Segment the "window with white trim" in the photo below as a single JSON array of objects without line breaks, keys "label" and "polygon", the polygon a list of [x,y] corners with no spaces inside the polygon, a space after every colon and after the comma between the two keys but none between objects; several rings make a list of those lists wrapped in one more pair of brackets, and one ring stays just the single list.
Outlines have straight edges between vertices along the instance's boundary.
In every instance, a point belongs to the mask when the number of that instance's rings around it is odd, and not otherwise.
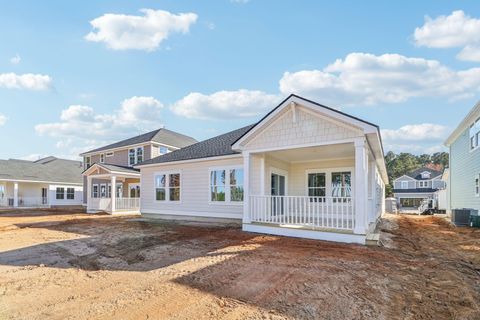
[{"label": "window with white trim", "polygon": [[244,193],[243,176],[243,168],[232,168],[226,169],[220,168],[222,169],[214,169],[210,170],[210,201],[213,202],[225,203],[234,202],[243,202]]},{"label": "window with white trim", "polygon": [[57,187],[56,190],[56,199],[59,200],[63,200],[65,196],[65,189],[62,187]]},{"label": "window with white trim", "polygon": [[98,184],[93,184],[92,187],[92,197],[94,198],[98,198],[99,192],[99,188]]},{"label": "window with white trim", "polygon": [[73,188],[67,188],[66,196],[67,200],[74,200],[75,196],[75,189]]},{"label": "window with white trim", "polygon": [[176,202],[180,201],[181,197],[181,174],[178,172],[172,172],[170,173],[159,173],[155,174],[155,199],[158,201],[167,201]]},{"label": "window with white trim", "polygon": [[475,181],[475,194],[476,196],[480,196],[480,174],[476,176]]},{"label": "window with white trim", "polygon": [[408,181],[401,181],[401,189],[408,189]]},{"label": "window with white trim", "polygon": [[142,147],[132,148],[128,150],[128,165],[131,166],[132,166],[138,163],[143,162],[144,158],[144,150],[143,145]]},{"label": "window with white trim", "polygon": [[89,168],[91,165],[91,160],[90,156],[86,156],[85,158],[84,156],[84,168],[85,170]]},{"label": "window with white trim", "polygon": [[105,161],[105,155],[106,154],[102,153],[100,155],[100,163],[104,163]]},{"label": "window with white trim", "polygon": [[100,198],[106,198],[106,194],[107,190],[106,188],[106,184],[101,184],[100,187]]},{"label": "window with white trim", "polygon": [[428,181],[419,181],[419,188],[427,188],[428,186]]},{"label": "window with white trim", "polygon": [[324,173],[308,173],[308,196],[311,197],[325,197],[326,195],[326,174]]},{"label": "window with white trim", "polygon": [[164,154],[168,153],[168,148],[164,146],[159,146],[159,153],[160,155],[164,155]]}]

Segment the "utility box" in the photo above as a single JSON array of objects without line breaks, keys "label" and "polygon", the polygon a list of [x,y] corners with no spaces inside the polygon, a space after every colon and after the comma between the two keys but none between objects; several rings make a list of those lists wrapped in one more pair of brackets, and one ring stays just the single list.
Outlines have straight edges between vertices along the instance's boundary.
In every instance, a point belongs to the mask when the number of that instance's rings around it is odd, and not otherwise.
[{"label": "utility box", "polygon": [[478,210],[471,210],[470,215],[470,226],[473,227],[480,228],[480,216]]},{"label": "utility box", "polygon": [[470,215],[471,209],[453,209],[452,212],[451,221],[457,226],[469,226],[470,224]]}]

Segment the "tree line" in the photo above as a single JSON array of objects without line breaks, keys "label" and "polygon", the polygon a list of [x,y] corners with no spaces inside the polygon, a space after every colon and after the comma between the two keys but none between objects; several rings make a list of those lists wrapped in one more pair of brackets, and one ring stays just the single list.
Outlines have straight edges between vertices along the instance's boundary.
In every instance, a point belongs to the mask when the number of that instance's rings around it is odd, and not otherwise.
[{"label": "tree line", "polygon": [[386,186],[386,196],[393,196],[392,188],[393,180],[405,174],[422,167],[427,167],[434,170],[442,171],[449,166],[449,156],[447,152],[436,152],[431,155],[429,154],[415,155],[408,153],[401,153],[397,154],[391,151],[389,151],[385,156],[385,160],[390,184]]}]

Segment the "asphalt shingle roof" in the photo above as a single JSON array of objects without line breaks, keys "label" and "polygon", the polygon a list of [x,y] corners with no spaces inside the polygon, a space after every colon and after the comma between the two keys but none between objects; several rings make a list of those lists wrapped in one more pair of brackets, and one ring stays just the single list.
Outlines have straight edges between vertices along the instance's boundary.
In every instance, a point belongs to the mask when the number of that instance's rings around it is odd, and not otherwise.
[{"label": "asphalt shingle roof", "polygon": [[111,164],[103,163],[96,163],[97,165],[106,169],[110,171],[122,172],[129,173],[134,173],[139,174],[140,172],[140,170],[131,167],[115,165]]},{"label": "asphalt shingle roof", "polygon": [[427,188],[419,188],[415,189],[393,189],[393,192],[396,193],[432,193],[438,190],[439,189]]},{"label": "asphalt shingle roof", "polygon": [[[416,180],[429,180],[442,175],[442,173],[443,172],[424,167],[418,169],[406,174],[408,176]],[[424,179],[423,177],[422,179],[421,173],[426,172],[430,172],[430,178]]]},{"label": "asphalt shingle roof", "polygon": [[126,146],[138,144],[146,142],[152,141],[180,148],[182,148],[197,142],[197,140],[193,138],[170,130],[163,128],[153,131],[130,138],[117,142],[98,148],[85,152],[83,153],[90,153],[102,151]]},{"label": "asphalt shingle roof", "polygon": [[68,183],[75,183],[79,184],[83,183],[82,173],[83,169],[82,162],[52,157],[47,157],[36,161],[18,160],[19,159],[0,160],[0,179],[8,179],[29,180]]},{"label": "asphalt shingle roof", "polygon": [[235,154],[239,153],[232,150],[232,145],[237,139],[255,125],[250,125],[206,140],[205,140],[160,156],[143,162],[139,165],[170,162],[195,159],[229,155]]}]

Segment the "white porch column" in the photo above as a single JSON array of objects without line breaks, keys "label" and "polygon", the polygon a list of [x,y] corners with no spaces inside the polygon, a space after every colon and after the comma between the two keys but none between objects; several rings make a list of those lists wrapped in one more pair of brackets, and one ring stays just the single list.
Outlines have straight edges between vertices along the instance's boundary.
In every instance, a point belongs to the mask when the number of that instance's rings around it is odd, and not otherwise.
[{"label": "white porch column", "polygon": [[251,156],[249,152],[244,151],[243,154],[243,160],[244,182],[244,190],[243,213],[243,223],[251,223],[250,214],[250,176],[251,160]]},{"label": "white porch column", "polygon": [[87,213],[90,208],[91,204],[92,192],[92,178],[91,176],[87,176],[86,192],[87,202]]},{"label": "white porch column", "polygon": [[18,182],[14,182],[14,200],[13,205],[14,207],[18,207]]},{"label": "white porch column", "polygon": [[368,158],[366,142],[364,137],[355,139],[355,169],[354,186],[355,184],[354,195],[355,224],[354,231],[355,234],[366,234],[368,226],[367,220],[368,196]]},{"label": "white porch column", "polygon": [[265,155],[261,155],[263,156],[260,159],[260,195],[265,195]]},{"label": "white porch column", "polygon": [[116,210],[116,176],[113,175],[111,178],[111,211],[113,214]]}]

